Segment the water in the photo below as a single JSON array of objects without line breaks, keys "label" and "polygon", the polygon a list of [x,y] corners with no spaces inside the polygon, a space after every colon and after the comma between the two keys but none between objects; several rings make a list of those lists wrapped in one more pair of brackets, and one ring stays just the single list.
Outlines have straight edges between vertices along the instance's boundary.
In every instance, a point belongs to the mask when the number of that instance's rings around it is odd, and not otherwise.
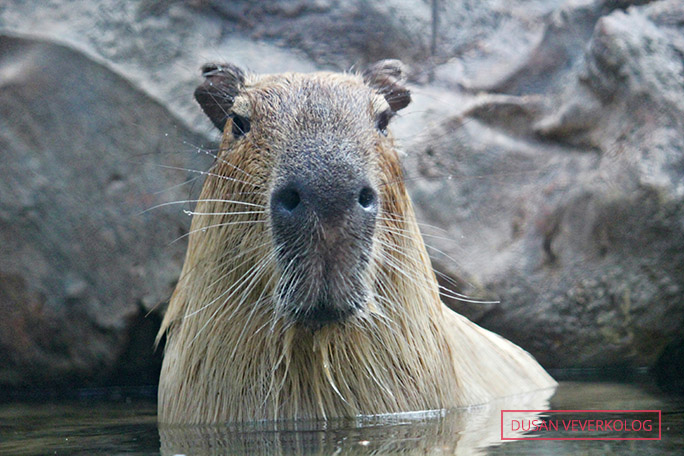
[{"label": "water", "polygon": [[[153,455],[164,454],[209,455],[230,454],[321,455],[446,454],[511,455],[632,455],[681,454],[684,443],[684,397],[662,394],[651,383],[562,382],[555,392],[542,392],[469,409],[447,412],[420,413],[327,422],[307,422],[228,426],[159,427],[156,422],[156,405],[151,398],[117,399],[86,398],[62,400],[10,402],[0,405],[0,455],[81,455],[100,454]],[[557,409],[619,409],[662,410],[662,439],[653,441],[501,441],[500,409],[534,407]],[[569,433],[560,431],[547,436],[568,437]]]}]

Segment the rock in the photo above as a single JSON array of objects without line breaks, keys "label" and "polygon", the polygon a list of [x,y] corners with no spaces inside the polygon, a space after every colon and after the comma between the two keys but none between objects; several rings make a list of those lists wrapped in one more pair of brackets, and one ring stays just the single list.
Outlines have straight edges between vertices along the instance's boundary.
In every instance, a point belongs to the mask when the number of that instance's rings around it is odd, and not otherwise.
[{"label": "rock", "polygon": [[429,52],[430,6],[425,2],[394,0],[383,2],[371,2],[351,0],[333,2],[329,0],[305,1],[300,0],[288,1],[269,0],[260,2],[210,0],[202,4],[201,10],[205,12],[218,13],[226,25],[230,24],[255,38],[273,40],[287,47],[301,50],[320,66],[331,66],[338,69],[345,69],[357,64],[369,63],[386,58],[404,58],[412,61],[419,60]]},{"label": "rock", "polygon": [[185,252],[183,240],[171,243],[187,230],[189,219],[175,205],[139,213],[160,203],[194,198],[201,184],[179,185],[211,166],[211,156],[195,154],[195,146],[210,145],[219,137],[191,98],[202,63],[227,60],[257,72],[344,70],[383,58],[402,58],[410,67],[414,102],[393,121],[393,130],[407,152],[406,175],[441,282],[452,289],[491,302],[475,303],[444,299],[464,314],[524,346],[548,367],[653,366],[657,359],[660,378],[668,378],[667,365],[681,366],[684,280],[683,216],[684,181],[683,8],[681,1],[569,0],[427,2],[414,0],[266,1],[262,2],[207,0],[62,1],[6,0],[0,10],[0,243],[0,386],[129,383],[125,378],[136,372],[141,383],[153,382],[159,355],[146,351],[158,324],[159,312],[144,316],[169,297]]},{"label": "rock", "polygon": [[642,0],[570,0],[559,4],[536,22],[537,27],[532,35],[531,44],[518,43],[503,34],[498,41],[504,46],[516,46],[516,59],[498,57],[489,68],[484,68],[485,74],[478,74],[464,85],[472,90],[481,90],[520,95],[525,94],[555,93],[571,81],[575,74],[572,70],[583,58],[585,46],[592,34],[596,23],[599,19],[615,10],[623,9],[632,4],[646,3]]},{"label": "rock", "polygon": [[[4,9],[0,9],[0,28],[15,34],[34,34],[67,44],[112,68],[175,112],[191,128],[205,134],[211,131],[208,122],[200,115],[190,99],[178,95],[192,92],[196,84],[197,69],[207,61],[226,60],[257,72],[310,71],[317,69],[348,70],[384,58],[400,58],[413,67],[413,80],[426,81],[432,73],[434,64],[440,64],[442,79],[451,78],[455,86],[484,87],[478,80],[502,78],[497,69],[509,74],[512,67],[518,68],[543,31],[542,19],[561,4],[563,0],[538,0],[513,4],[505,0],[467,1],[460,2],[401,0],[370,2],[363,0],[270,0],[261,2],[213,0],[191,0],[164,2],[156,0],[102,0],[96,3],[85,0],[57,1],[7,0]],[[463,63],[465,73],[459,78],[449,74],[449,65],[457,65]]]},{"label": "rock", "polygon": [[426,241],[455,261],[435,252],[434,262],[463,292],[486,298],[499,297],[500,304],[476,304],[449,300],[451,305],[480,323],[526,347],[547,367],[653,366],[667,345],[680,339],[684,325],[684,99],[684,27],[684,5],[676,1],[665,1],[614,11],[598,20],[578,67],[570,73],[575,79],[557,96],[550,94],[536,102],[527,97],[477,96],[480,101],[425,133],[413,146],[420,151],[410,165],[423,177],[410,182],[421,219],[432,225],[447,226],[447,234],[433,229]]},{"label": "rock", "polygon": [[188,128],[213,139],[217,137],[211,124],[196,106],[192,94],[198,82],[199,68],[208,61],[227,60],[258,72],[298,71],[312,71],[317,68],[301,51],[282,47],[273,42],[256,40],[204,0],[162,2],[157,0],[103,0],[96,3],[86,0],[60,0],[48,2],[37,0],[7,0],[0,9],[0,30],[18,36],[37,37],[67,45],[116,72],[136,87],[170,110]]},{"label": "rock", "polygon": [[[181,217],[178,205],[144,211],[158,204],[195,198],[199,185],[177,185],[200,175],[189,170],[206,170],[212,159],[193,150],[204,141],[180,126],[170,113],[111,70],[66,47],[33,39],[0,36],[0,147],[3,165],[0,171],[0,245],[0,315],[0,385],[25,386],[56,386],[100,381],[116,373],[117,363],[133,336],[132,329],[171,294],[184,254],[184,242],[172,242],[188,230],[189,217]],[[153,348],[150,344],[139,356],[151,358]]]}]

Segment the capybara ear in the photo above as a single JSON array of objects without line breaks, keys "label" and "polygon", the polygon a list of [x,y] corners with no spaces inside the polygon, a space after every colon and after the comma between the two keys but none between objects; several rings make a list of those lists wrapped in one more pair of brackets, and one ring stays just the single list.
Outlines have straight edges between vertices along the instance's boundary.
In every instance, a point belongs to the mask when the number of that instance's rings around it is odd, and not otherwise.
[{"label": "capybara ear", "polygon": [[207,64],[202,67],[202,75],[206,80],[194,91],[194,96],[204,112],[218,129],[222,131],[231,112],[232,106],[236,97],[244,84],[244,72],[237,66],[230,64]]},{"label": "capybara ear", "polygon": [[387,59],[375,63],[368,67],[363,73],[363,77],[366,83],[383,95],[393,111],[398,111],[408,105],[411,100],[410,92],[404,85],[406,81],[406,67],[400,60]]}]

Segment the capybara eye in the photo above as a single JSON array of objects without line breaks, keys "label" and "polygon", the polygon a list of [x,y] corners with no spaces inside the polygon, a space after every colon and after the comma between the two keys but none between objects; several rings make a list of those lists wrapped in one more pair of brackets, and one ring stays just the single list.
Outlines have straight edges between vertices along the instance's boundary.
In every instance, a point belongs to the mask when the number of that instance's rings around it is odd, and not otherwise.
[{"label": "capybara eye", "polygon": [[238,138],[244,135],[249,131],[251,127],[249,118],[232,113],[231,118],[232,116],[232,133],[235,138]]},{"label": "capybara eye", "polygon": [[378,114],[376,118],[376,127],[383,135],[387,136],[387,127],[390,120],[394,114],[391,110],[387,110]]}]

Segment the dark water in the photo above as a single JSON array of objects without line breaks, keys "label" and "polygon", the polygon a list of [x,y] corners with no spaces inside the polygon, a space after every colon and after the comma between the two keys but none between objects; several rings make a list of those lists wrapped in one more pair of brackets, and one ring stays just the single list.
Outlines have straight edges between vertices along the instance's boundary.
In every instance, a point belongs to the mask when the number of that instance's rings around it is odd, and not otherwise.
[{"label": "dark water", "polygon": [[[239,427],[157,427],[155,402],[148,398],[108,400],[88,398],[44,401],[29,400],[0,404],[0,455],[98,454],[155,455],[161,454],[212,455],[228,454],[323,455],[357,454],[514,455],[633,455],[684,454],[684,397],[664,394],[648,383],[562,382],[556,391],[514,398],[483,406],[449,412],[420,413],[327,422],[308,422],[247,425]],[[662,440],[640,441],[501,441],[500,410],[513,408],[536,409],[585,409],[662,410]],[[571,433],[560,431],[544,435],[550,437],[567,437]]]}]

